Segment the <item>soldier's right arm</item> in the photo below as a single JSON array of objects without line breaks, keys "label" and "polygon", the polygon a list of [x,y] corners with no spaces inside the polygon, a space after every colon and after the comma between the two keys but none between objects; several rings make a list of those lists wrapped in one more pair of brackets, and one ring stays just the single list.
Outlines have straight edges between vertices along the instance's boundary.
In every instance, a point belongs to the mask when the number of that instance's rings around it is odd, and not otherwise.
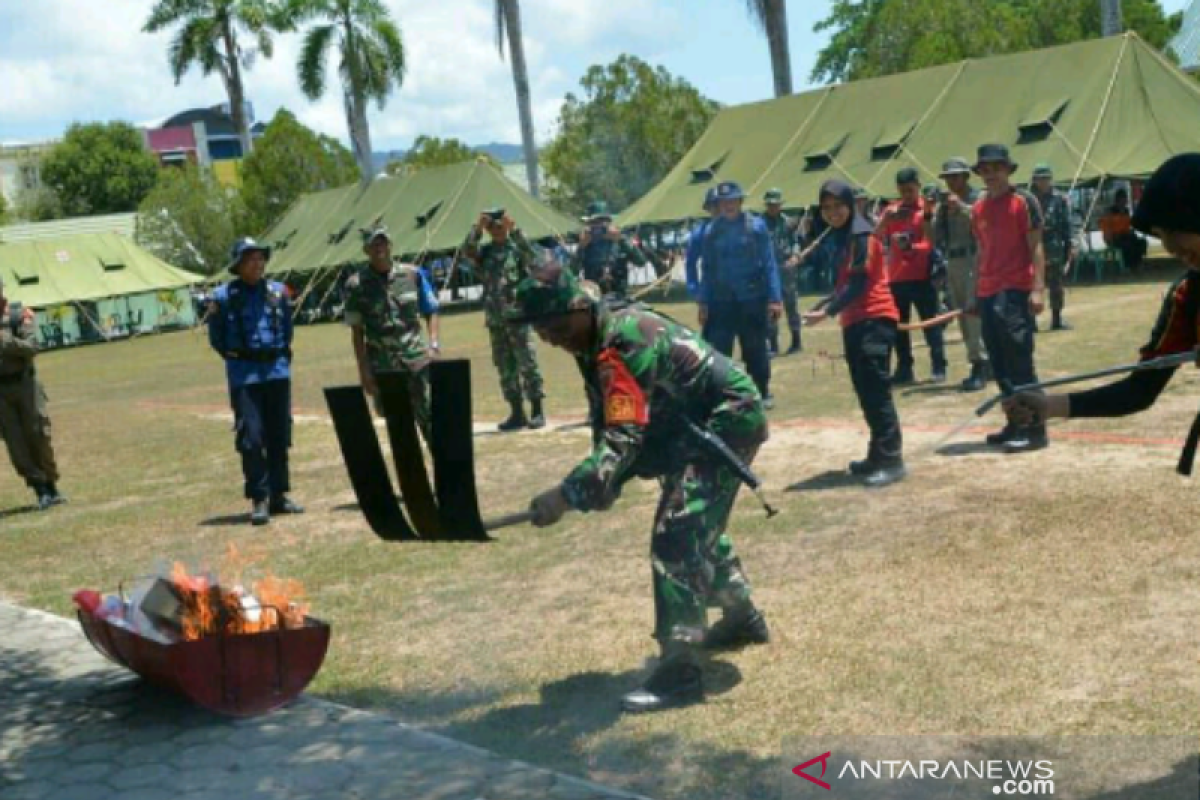
[{"label": "soldier's right arm", "polygon": [[532,245],[527,239],[519,228],[513,228],[510,235],[516,247],[519,260],[523,272],[528,273],[536,262],[536,253]]},{"label": "soldier's right arm", "polygon": [[462,247],[462,255],[478,267],[481,255],[480,241],[482,236],[482,230],[477,223],[469,231]]},{"label": "soldier's right arm", "polygon": [[220,299],[223,295],[222,291],[218,289],[208,307],[206,317],[207,318],[209,343],[213,350],[224,358],[226,354],[225,318],[223,312],[222,303]]}]

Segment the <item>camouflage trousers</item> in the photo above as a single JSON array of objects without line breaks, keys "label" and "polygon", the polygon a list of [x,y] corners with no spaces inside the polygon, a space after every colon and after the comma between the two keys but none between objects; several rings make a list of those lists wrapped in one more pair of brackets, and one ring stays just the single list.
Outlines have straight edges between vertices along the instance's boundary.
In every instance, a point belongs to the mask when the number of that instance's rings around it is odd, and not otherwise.
[{"label": "camouflage trousers", "polygon": [[522,384],[524,388],[524,397],[530,400],[538,400],[544,397],[542,377],[538,367],[531,326],[500,325],[488,327],[491,342],[493,363],[499,374],[502,393],[508,403],[519,403],[522,399]]},{"label": "camouflage trousers", "polygon": [[[405,377],[415,421],[419,430],[427,445],[431,445],[431,424],[429,370],[427,365],[415,371],[407,370],[400,370]],[[379,416],[386,416],[383,409],[381,395],[377,392],[372,398],[374,409]]]},{"label": "camouflage trousers", "polygon": [[[707,607],[735,608],[750,600],[751,587],[726,528],[741,481],[728,467],[707,458],[691,460],[679,471],[661,477],[662,493],[654,521],[651,548],[652,576],[655,607],[655,638],[661,643],[672,641],[700,642],[707,627]],[[740,429],[732,435],[717,421],[709,427],[725,439],[746,464],[750,464],[766,435],[766,421],[760,410],[734,421]]]},{"label": "camouflage trousers", "polygon": [[26,372],[22,378],[0,383],[0,435],[6,444],[10,459],[19,476],[30,485],[58,482],[59,475],[50,437],[51,423],[47,411],[47,397],[43,387],[32,372]]},{"label": "camouflage trousers", "polygon": [[[801,330],[801,319],[798,306],[798,296],[797,273],[795,269],[780,269],[780,275],[782,294],[782,302],[788,325],[789,330],[798,337]],[[778,337],[779,323],[774,321],[770,326],[770,336],[773,341]]]},{"label": "camouflage trousers", "polygon": [[1066,259],[1061,257],[1055,258],[1048,255],[1045,260],[1045,285],[1048,293],[1049,307],[1053,312],[1061,312],[1065,305],[1064,277],[1066,265]]}]

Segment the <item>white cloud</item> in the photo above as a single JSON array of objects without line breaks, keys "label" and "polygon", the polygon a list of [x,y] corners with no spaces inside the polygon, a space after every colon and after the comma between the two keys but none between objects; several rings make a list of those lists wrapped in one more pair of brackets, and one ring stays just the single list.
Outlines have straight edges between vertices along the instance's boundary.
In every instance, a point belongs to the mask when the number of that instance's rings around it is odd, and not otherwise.
[{"label": "white cloud", "polygon": [[[140,32],[152,0],[47,0],[0,3],[0,129],[0,140],[58,136],[71,120],[155,120],[194,106],[225,102],[225,90],[218,76],[202,77],[194,69],[176,87],[167,67],[166,52],[171,33],[150,35]],[[491,0],[386,0],[403,31],[410,65],[406,82],[382,111],[372,108],[370,118],[376,150],[405,146],[418,134],[458,137],[471,143],[520,140],[510,65],[495,48]],[[521,9],[534,103],[535,127],[540,140],[552,129],[561,100],[589,64],[608,61],[621,51],[662,48],[680,27],[674,13],[646,0],[525,0]],[[273,60],[258,59],[245,81],[259,118],[269,118],[280,105],[290,108],[307,125],[345,141],[346,129],[339,85],[332,66],[326,97],[312,104],[299,92],[294,71],[301,37],[279,36]]]}]

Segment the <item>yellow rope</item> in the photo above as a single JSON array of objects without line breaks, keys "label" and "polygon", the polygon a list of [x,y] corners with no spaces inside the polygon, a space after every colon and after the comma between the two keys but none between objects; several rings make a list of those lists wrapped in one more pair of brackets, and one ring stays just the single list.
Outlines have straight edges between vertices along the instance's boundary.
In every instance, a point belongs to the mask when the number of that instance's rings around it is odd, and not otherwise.
[{"label": "yellow rope", "polygon": [[[1077,168],[1071,184],[1071,190],[1077,185],[1085,164],[1089,158],[1096,141],[1115,87],[1130,39],[1128,35],[1123,38],[1122,46],[1111,76],[1109,85],[1087,145]],[[1100,169],[1101,174],[1106,175],[1108,170]]]},{"label": "yellow rope", "polygon": [[757,179],[747,188],[747,194],[752,196],[762,182],[779,163],[797,141],[805,132],[827,100],[838,87],[834,86],[828,88],[819,101],[793,135]]}]

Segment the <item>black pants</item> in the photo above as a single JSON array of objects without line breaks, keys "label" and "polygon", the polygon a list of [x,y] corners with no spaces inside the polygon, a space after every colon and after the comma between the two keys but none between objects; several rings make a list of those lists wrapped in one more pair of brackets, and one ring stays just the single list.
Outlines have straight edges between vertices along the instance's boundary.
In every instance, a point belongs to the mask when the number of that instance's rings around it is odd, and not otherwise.
[{"label": "black pants", "polygon": [[[910,322],[912,309],[915,307],[921,321],[936,317],[939,311],[939,301],[937,291],[931,281],[906,281],[891,284],[890,287],[900,315],[900,322],[906,324]],[[943,333],[944,325],[924,329],[924,336],[930,351],[933,372],[944,372],[947,367]],[[899,371],[912,372],[914,363],[910,334],[904,331],[897,331],[896,340],[897,366]]]},{"label": "black pants", "polygon": [[764,397],[768,394],[771,370],[767,349],[769,322],[766,298],[749,301],[725,300],[712,302],[708,307],[708,319],[704,329],[704,336],[720,353],[731,357],[735,338],[739,341],[743,360],[749,374]]},{"label": "black pants", "polygon": [[1131,232],[1115,236],[1112,243],[1113,247],[1120,250],[1126,267],[1131,270],[1139,267],[1147,252],[1147,241],[1135,233]]},{"label": "black pants", "polygon": [[1035,336],[1035,318],[1029,306],[1030,292],[1018,290],[1006,290],[990,297],[978,298],[977,307],[981,317],[983,337],[996,382],[1002,392],[1011,392],[1014,387],[1038,382],[1034,364]]},{"label": "black pants", "polygon": [[291,425],[290,379],[283,379],[248,385],[230,390],[235,419],[235,445],[241,456],[245,481],[244,488],[245,498],[257,501],[284,494],[289,490],[288,465],[288,449],[291,443]]},{"label": "black pants", "polygon": [[902,458],[902,437],[899,418],[892,398],[889,371],[889,363],[897,332],[895,322],[883,319],[867,319],[843,329],[844,354],[849,367],[853,385],[863,413],[871,432],[868,459],[878,463],[896,462]]}]

